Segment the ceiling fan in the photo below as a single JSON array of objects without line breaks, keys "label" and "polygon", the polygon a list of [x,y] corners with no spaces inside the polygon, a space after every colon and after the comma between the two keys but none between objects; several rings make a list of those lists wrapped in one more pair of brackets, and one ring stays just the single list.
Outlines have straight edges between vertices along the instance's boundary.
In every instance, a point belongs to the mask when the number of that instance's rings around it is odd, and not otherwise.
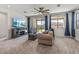
[{"label": "ceiling fan", "polygon": [[34,12],[43,14],[44,15],[48,14],[49,13],[49,9],[47,9],[43,7],[39,7],[38,9],[36,8],[34,8],[35,11]]}]

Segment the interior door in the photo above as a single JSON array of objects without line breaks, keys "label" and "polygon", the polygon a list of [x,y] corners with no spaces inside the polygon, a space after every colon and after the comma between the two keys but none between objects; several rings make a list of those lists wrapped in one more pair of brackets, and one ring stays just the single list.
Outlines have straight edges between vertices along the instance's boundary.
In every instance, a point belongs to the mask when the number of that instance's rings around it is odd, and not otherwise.
[{"label": "interior door", "polygon": [[0,13],[0,38],[3,38],[8,36],[8,25],[7,14],[3,13]]}]

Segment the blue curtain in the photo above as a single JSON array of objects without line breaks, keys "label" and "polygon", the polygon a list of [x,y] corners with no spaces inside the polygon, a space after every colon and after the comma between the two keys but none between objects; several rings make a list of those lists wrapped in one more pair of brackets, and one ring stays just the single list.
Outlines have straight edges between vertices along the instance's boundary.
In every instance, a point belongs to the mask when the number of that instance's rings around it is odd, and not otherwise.
[{"label": "blue curtain", "polygon": [[45,30],[48,30],[48,16],[45,16]]},{"label": "blue curtain", "polygon": [[28,35],[30,32],[30,17],[27,18],[27,23],[28,25],[27,24],[28,28]]},{"label": "blue curtain", "polygon": [[49,29],[51,29],[51,14],[49,17]]},{"label": "blue curtain", "polygon": [[66,25],[65,32],[65,36],[70,36],[69,24],[68,12],[67,14],[66,12]]},{"label": "blue curtain", "polygon": [[72,18],[71,29],[71,33],[72,37],[75,37],[75,33],[74,24],[74,14],[76,13],[72,12]]}]

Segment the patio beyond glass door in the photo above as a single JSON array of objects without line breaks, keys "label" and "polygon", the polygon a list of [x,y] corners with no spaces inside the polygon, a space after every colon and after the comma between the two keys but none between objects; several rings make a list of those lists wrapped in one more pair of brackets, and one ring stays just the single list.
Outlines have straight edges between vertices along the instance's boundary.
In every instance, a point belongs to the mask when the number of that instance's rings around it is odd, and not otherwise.
[{"label": "patio beyond glass door", "polygon": [[37,33],[40,33],[45,31],[45,20],[37,20]]}]

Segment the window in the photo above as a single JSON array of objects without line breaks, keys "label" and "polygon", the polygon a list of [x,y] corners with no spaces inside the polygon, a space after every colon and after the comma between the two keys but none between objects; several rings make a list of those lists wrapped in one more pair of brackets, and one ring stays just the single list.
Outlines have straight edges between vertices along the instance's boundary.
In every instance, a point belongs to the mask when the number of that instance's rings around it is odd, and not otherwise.
[{"label": "window", "polygon": [[37,32],[44,32],[45,30],[45,20],[41,19],[39,20],[37,20]]},{"label": "window", "polygon": [[51,27],[53,28],[57,28],[57,21],[58,20],[54,19],[52,20],[51,21]]},{"label": "window", "polygon": [[64,26],[64,17],[53,16],[55,17],[51,17],[51,28],[63,28]]},{"label": "window", "polygon": [[21,19],[21,18],[16,17],[12,19],[12,27],[18,27],[16,28],[22,27],[26,27],[26,23],[25,25],[26,21]]},{"label": "window", "polygon": [[60,18],[62,19],[58,19],[58,26],[59,28],[63,28],[64,26],[64,18]]},{"label": "window", "polygon": [[21,18],[17,17],[13,17],[12,20],[12,26],[13,28],[17,28],[21,30],[22,29],[24,29],[27,34],[27,20],[25,20]]},{"label": "window", "polygon": [[76,16],[77,17],[76,22],[76,28],[79,29],[79,13],[77,13]]}]

